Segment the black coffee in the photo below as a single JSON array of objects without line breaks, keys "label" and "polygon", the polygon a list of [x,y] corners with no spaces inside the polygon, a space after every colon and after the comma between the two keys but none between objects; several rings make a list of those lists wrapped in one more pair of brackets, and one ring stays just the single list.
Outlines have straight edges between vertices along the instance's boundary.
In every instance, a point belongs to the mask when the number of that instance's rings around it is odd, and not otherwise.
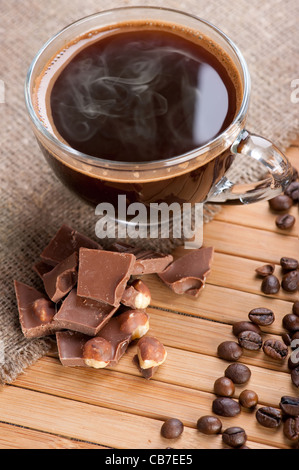
[{"label": "black coffee", "polygon": [[[55,132],[74,149],[95,157],[118,161],[146,161],[166,159],[185,153],[205,144],[224,131],[234,119],[240,103],[240,85],[238,74],[233,64],[224,51],[204,37],[198,38],[194,32],[187,33],[170,25],[159,24],[151,27],[136,21],[136,27],[121,25],[99,37],[93,32],[71,45],[77,51],[65,60],[63,50],[57,57],[62,67],[56,67],[49,93],[47,112]],[[51,65],[46,74],[51,75]]]}]

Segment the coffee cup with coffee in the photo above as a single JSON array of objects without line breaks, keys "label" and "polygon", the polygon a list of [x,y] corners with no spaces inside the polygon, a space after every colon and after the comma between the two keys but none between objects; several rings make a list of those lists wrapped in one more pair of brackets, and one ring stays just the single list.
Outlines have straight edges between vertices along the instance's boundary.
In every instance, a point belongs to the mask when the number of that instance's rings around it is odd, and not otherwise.
[{"label": "coffee cup with coffee", "polygon": [[[207,21],[186,13],[166,8],[148,7],[124,7],[98,13],[82,19],[68,26],[48,41],[37,54],[28,71],[25,87],[25,98],[34,133],[46,159],[60,180],[78,195],[94,205],[107,201],[117,207],[119,195],[125,195],[126,204],[137,202],[147,206],[153,203],[185,203],[224,202],[244,204],[274,197],[285,189],[292,177],[291,165],[281,151],[266,138],[250,134],[245,127],[250,95],[250,77],[247,65],[237,46],[222,32]],[[231,164],[243,160],[258,160],[268,174],[264,180],[240,186],[230,179]]]}]

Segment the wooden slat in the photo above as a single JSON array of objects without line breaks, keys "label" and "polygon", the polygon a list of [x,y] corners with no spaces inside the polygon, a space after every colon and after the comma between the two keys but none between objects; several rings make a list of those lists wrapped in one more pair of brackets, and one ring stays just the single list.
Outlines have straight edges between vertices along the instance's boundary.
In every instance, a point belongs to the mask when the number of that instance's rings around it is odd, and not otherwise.
[{"label": "wooden slat", "polygon": [[[143,417],[63,398],[41,393],[12,386],[5,386],[5,393],[0,393],[0,403],[2,419],[8,422],[34,429],[39,429],[50,433],[55,432],[64,437],[70,437],[94,443],[111,446],[115,448],[127,448],[131,449],[146,448],[154,449],[165,448],[170,445],[170,441],[162,437],[160,433],[162,421]],[[222,448],[221,436],[216,436],[214,440],[200,433],[196,430],[186,426],[183,435],[175,441],[171,440],[171,448]],[[265,431],[265,445],[273,446],[272,435]]]},{"label": "wooden slat", "polygon": [[0,449],[44,449],[48,450],[53,449],[105,449],[106,447],[82,441],[64,438],[59,436],[22,427],[0,422]]}]

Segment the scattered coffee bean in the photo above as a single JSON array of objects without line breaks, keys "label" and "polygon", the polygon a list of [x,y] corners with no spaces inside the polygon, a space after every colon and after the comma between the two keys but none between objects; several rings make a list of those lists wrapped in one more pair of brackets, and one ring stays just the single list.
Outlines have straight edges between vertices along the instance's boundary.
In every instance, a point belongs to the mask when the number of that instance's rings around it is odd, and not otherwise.
[{"label": "scattered coffee bean", "polygon": [[240,404],[236,401],[231,398],[225,397],[219,397],[215,399],[214,400],[212,406],[212,411],[216,414],[222,416],[228,417],[232,417],[237,415],[240,413],[241,409]]},{"label": "scattered coffee bean", "polygon": [[292,333],[299,331],[299,317],[296,315],[292,313],[290,314],[288,314],[283,317],[283,327],[287,330]]},{"label": "scattered coffee bean", "polygon": [[265,354],[273,359],[276,359],[281,361],[285,359],[287,357],[288,353],[288,348],[283,342],[278,340],[279,339],[268,339],[264,342],[263,347],[263,349]]},{"label": "scattered coffee bean", "polygon": [[224,341],[218,346],[217,351],[219,357],[225,360],[232,361],[237,361],[241,356],[243,352],[242,349],[239,344],[233,341]]},{"label": "scattered coffee bean", "polygon": [[280,403],[280,407],[285,414],[289,416],[295,417],[299,417],[299,397],[283,396],[281,399]]},{"label": "scattered coffee bean", "polygon": [[291,371],[291,378],[292,382],[295,387],[299,388],[299,366],[297,367]]},{"label": "scattered coffee bean", "polygon": [[282,280],[281,285],[284,290],[288,292],[294,292],[298,289],[299,285],[299,271],[297,270],[293,270],[295,271],[290,271],[286,274],[283,276]]},{"label": "scattered coffee bean", "polygon": [[259,326],[249,321],[240,321],[233,324],[232,332],[237,338],[241,332],[246,331],[253,331],[259,334],[261,333],[261,330]]},{"label": "scattered coffee bean", "polygon": [[275,267],[275,265],[273,264],[266,264],[264,265],[259,267],[255,269],[255,270],[258,276],[265,277],[274,273]]},{"label": "scattered coffee bean", "polygon": [[280,260],[280,264],[283,269],[286,270],[295,270],[297,269],[299,264],[297,259],[292,258],[288,257],[282,257]]},{"label": "scattered coffee bean", "polygon": [[277,294],[280,288],[280,283],[278,279],[275,275],[270,275],[266,277],[265,277],[262,282],[261,287],[262,292],[266,294]]},{"label": "scattered coffee bean", "polygon": [[298,316],[299,318],[299,301],[295,301],[293,305],[292,310],[293,314]]},{"label": "scattered coffee bean", "polygon": [[295,351],[289,356],[288,361],[288,367],[291,371],[292,370],[296,368],[299,367],[299,347],[298,350]]},{"label": "scattered coffee bean", "polygon": [[291,198],[293,202],[295,202],[299,201],[299,182],[294,181],[290,183],[284,192],[285,195]]},{"label": "scattered coffee bean", "polygon": [[286,346],[290,346],[291,344],[292,338],[290,334],[288,333],[283,333],[281,337],[282,337],[282,339]]},{"label": "scattered coffee bean", "polygon": [[259,350],[262,346],[262,342],[263,344],[262,338],[258,333],[251,331],[243,331],[238,337],[238,341],[241,347],[248,350],[255,350],[253,351]]},{"label": "scattered coffee bean", "polygon": [[222,423],[220,419],[214,416],[206,415],[198,419],[197,424],[197,429],[201,432],[208,435],[219,434],[221,431],[222,427]]},{"label": "scattered coffee bean", "polygon": [[235,389],[234,382],[233,384],[232,380],[227,377],[220,377],[215,381],[214,386],[214,392],[216,395],[230,397],[234,395]]},{"label": "scattered coffee bean", "polygon": [[257,405],[258,401],[258,395],[254,391],[245,389],[241,392],[239,396],[239,402],[241,406],[248,409],[252,409]]},{"label": "scattered coffee bean", "polygon": [[178,419],[174,418],[170,418],[164,422],[161,428],[161,433],[163,437],[169,439],[173,439],[179,437],[182,433],[184,429],[184,426],[182,422]]},{"label": "scattered coffee bean", "polygon": [[240,447],[244,445],[247,439],[247,436],[243,428],[237,427],[230,427],[223,431],[222,438],[223,442],[229,446],[235,448],[236,448]]},{"label": "scattered coffee bean", "polygon": [[249,380],[251,376],[251,372],[249,368],[244,364],[238,363],[234,363],[236,364],[231,364],[226,368],[225,372],[225,376],[229,378],[236,384],[243,384],[249,381]]},{"label": "scattered coffee bean", "polygon": [[296,221],[295,217],[293,215],[289,214],[285,214],[281,215],[278,215],[275,220],[276,225],[279,229],[283,230],[287,230],[293,227]]},{"label": "scattered coffee bean", "polygon": [[299,439],[299,417],[290,417],[285,421],[283,430],[284,434],[287,438],[291,440],[295,440]]},{"label": "scattered coffee bean", "polygon": [[250,311],[248,315],[249,319],[255,324],[262,326],[266,326],[270,325],[274,322],[275,318],[273,311],[267,308],[259,307],[261,308],[255,308]]},{"label": "scattered coffee bean", "polygon": [[275,211],[284,211],[288,210],[292,207],[293,203],[293,199],[289,196],[285,194],[281,194],[277,196],[268,201],[269,203],[270,208]]},{"label": "scattered coffee bean", "polygon": [[282,415],[281,410],[271,407],[262,407],[257,410],[256,414],[256,418],[259,423],[263,426],[269,428],[274,428],[279,427],[281,423]]}]

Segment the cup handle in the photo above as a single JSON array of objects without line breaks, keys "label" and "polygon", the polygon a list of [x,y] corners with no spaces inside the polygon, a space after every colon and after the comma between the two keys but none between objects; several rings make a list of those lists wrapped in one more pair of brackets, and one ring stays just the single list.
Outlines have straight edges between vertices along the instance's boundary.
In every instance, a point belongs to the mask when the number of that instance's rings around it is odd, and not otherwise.
[{"label": "cup handle", "polygon": [[254,134],[250,134],[247,130],[243,130],[231,147],[231,153],[237,158],[251,158],[261,163],[270,174],[263,180],[247,184],[237,184],[229,179],[229,170],[223,178],[213,187],[208,196],[207,202],[233,204],[247,204],[270,199],[279,194],[289,185],[292,179],[293,170],[291,165],[283,153],[270,141],[260,136]]}]

